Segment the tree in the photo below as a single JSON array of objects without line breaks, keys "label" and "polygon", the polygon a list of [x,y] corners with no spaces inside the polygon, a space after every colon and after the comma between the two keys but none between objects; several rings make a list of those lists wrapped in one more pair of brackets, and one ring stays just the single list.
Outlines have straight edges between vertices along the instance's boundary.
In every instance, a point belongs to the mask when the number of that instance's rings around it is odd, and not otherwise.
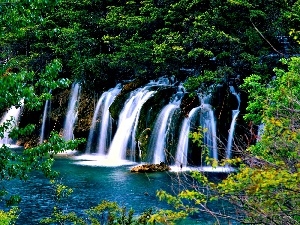
[{"label": "tree", "polygon": [[[41,21],[43,9],[47,7],[52,8],[52,4],[48,5],[44,1],[39,1],[35,3],[27,3],[23,2],[13,3],[8,2],[0,4],[2,29],[0,43],[1,52],[0,85],[0,110],[2,114],[12,106],[19,107],[26,107],[27,110],[37,110],[43,106],[44,101],[51,98],[50,90],[54,90],[58,88],[65,88],[69,86],[70,80],[63,78],[59,78],[62,67],[61,60],[57,59],[46,61],[40,64],[37,70],[34,64],[35,54],[29,54],[30,50],[28,45],[29,37],[34,31],[37,21]],[[56,133],[52,133],[47,143],[18,152],[5,145],[0,145],[0,182],[8,182],[14,179],[19,179],[25,181],[29,179],[31,171],[35,170],[40,171],[46,176],[52,179],[58,174],[50,168],[54,161],[53,156],[58,153],[70,149],[75,149],[84,140],[74,140],[66,142]],[[2,139],[5,131],[9,132],[9,137],[17,139],[18,137],[31,134],[35,128],[35,125],[29,124],[23,128],[19,128],[11,129],[11,125],[14,121],[10,119],[0,125],[0,136]],[[14,207],[7,211],[0,211],[0,218],[1,224],[11,224],[17,217],[18,210]],[[17,204],[21,199],[17,196],[10,196],[6,189],[1,189],[0,199],[9,206]]]},{"label": "tree", "polygon": [[[281,59],[282,63],[288,67],[286,70],[282,69],[274,69],[276,76],[269,84],[265,86],[261,83],[258,75],[253,75],[246,79],[243,86],[250,94],[249,112],[246,118],[255,119],[256,122],[261,121],[264,126],[261,136],[258,139],[256,144],[251,146],[245,150],[241,149],[241,157],[227,160],[220,165],[236,165],[236,172],[229,174],[227,178],[217,183],[209,181],[202,173],[196,172],[191,175],[209,191],[205,192],[198,190],[202,187],[197,185],[195,189],[182,191],[177,197],[172,196],[163,191],[158,192],[158,196],[174,205],[178,209],[192,213],[196,213],[201,211],[212,214],[217,218],[226,218],[230,220],[236,220],[243,223],[260,224],[300,224],[300,189],[299,185],[300,169],[300,154],[299,150],[300,132],[300,124],[299,120],[300,112],[299,96],[300,78],[300,57],[293,57],[289,59]],[[218,200],[224,200],[230,202],[235,208],[235,214],[212,212],[207,205],[210,201],[215,201]]]}]

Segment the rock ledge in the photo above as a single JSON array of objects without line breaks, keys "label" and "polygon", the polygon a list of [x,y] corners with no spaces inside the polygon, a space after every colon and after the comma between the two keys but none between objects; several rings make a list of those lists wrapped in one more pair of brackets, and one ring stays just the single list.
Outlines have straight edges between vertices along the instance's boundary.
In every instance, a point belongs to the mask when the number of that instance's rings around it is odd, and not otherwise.
[{"label": "rock ledge", "polygon": [[129,171],[134,172],[138,172],[142,173],[149,172],[158,172],[169,171],[171,168],[167,165],[165,163],[161,162],[160,164],[149,164],[139,165],[134,167]]}]

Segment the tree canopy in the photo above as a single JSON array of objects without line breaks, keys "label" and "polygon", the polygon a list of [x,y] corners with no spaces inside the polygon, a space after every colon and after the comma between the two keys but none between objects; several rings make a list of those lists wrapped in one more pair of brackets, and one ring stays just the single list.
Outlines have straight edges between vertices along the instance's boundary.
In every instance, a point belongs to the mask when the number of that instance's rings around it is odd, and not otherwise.
[{"label": "tree canopy", "polygon": [[[272,74],[272,69],[278,60],[285,55],[295,54],[299,48],[293,40],[297,40],[297,30],[299,23],[299,2],[281,0],[268,2],[260,1],[211,1],[201,0],[193,1],[187,0],[165,1],[105,1],[89,0],[78,2],[61,0],[52,2],[46,1],[9,1],[1,4],[1,18],[2,29],[0,46],[2,50],[1,57],[3,61],[10,59],[10,63],[17,60],[18,67],[30,67],[35,71],[42,70],[46,63],[54,59],[60,59],[63,65],[61,74],[65,77],[84,81],[96,89],[100,89],[105,86],[109,87],[117,81],[131,79],[141,76],[149,79],[162,76],[175,76],[180,80],[184,80],[188,75],[197,84],[197,78],[205,74],[211,74],[206,79],[212,81],[218,78],[224,79],[239,75],[243,78],[253,73],[264,74],[266,78]],[[289,34],[294,36],[289,39]]]}]

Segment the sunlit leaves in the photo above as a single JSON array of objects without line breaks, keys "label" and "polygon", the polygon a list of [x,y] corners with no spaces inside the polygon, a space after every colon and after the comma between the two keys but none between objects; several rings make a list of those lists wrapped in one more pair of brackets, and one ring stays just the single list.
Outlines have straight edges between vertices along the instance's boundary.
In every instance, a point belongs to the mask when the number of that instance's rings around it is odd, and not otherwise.
[{"label": "sunlit leaves", "polygon": [[[242,205],[248,218],[245,221],[267,223],[274,224],[272,223],[293,224],[299,222],[299,218],[293,215],[299,214],[299,195],[300,191],[298,183],[299,177],[299,147],[300,141],[299,112],[300,107],[299,102],[300,97],[299,92],[300,83],[299,74],[299,58],[282,59],[282,62],[288,66],[287,70],[279,69],[275,69],[276,76],[266,87],[262,83],[261,77],[257,75],[253,75],[245,80],[245,85],[250,95],[250,102],[248,107],[249,113],[246,119],[255,119],[256,122],[262,121],[264,125],[262,135],[256,145],[251,146],[248,150],[252,155],[251,162],[253,168],[244,165],[236,174],[231,174],[228,178],[218,185],[219,190],[228,195],[238,204]],[[255,115],[258,111],[260,115]]]},{"label": "sunlit leaves", "polygon": [[53,210],[51,217],[42,219],[40,222],[42,224],[52,224],[54,223],[59,224],[63,224],[67,222],[70,222],[74,224],[82,225],[86,225],[85,221],[81,218],[80,218],[73,212],[68,213],[64,213],[61,211],[56,207]]},{"label": "sunlit leaves", "polygon": [[299,214],[299,191],[300,191],[297,180],[299,179],[300,174],[298,173],[291,174],[287,171],[273,168],[263,169],[252,169],[248,167],[242,169],[236,174],[231,174],[228,178],[218,185],[218,187],[223,194],[228,195],[228,194],[243,206],[247,213],[248,221],[260,221],[267,224],[268,222],[272,224],[271,220],[280,221],[284,221],[288,224],[296,223],[297,219],[293,215]]},{"label": "sunlit leaves", "polygon": [[157,223],[164,224],[175,225],[177,220],[179,220],[185,218],[187,215],[187,213],[183,211],[175,212],[171,210],[159,210],[158,212],[152,215],[151,216],[148,221],[150,225],[151,224],[155,224]]},{"label": "sunlit leaves", "polygon": [[8,211],[6,211],[0,210],[0,220],[2,225],[7,225],[14,224],[18,217],[19,210],[17,210],[19,209],[15,207],[13,208]]},{"label": "sunlit leaves", "polygon": [[[255,118],[250,115],[259,110],[264,127],[264,131],[260,142],[260,152],[256,148],[258,147],[251,147],[256,153],[271,162],[276,164],[278,160],[288,163],[300,159],[295,152],[299,143],[299,112],[300,106],[298,101],[300,97],[299,92],[300,83],[299,74],[299,58],[293,58],[289,60],[283,60],[284,63],[288,64],[288,71],[276,69],[275,71],[277,76],[267,87],[263,87],[261,84],[257,83],[259,76],[255,75],[244,81],[248,86],[251,98],[248,109],[250,113],[249,113],[247,118]],[[295,163],[291,163],[288,167],[292,166]]]},{"label": "sunlit leaves", "polygon": [[157,196],[158,196],[160,200],[163,200],[167,202],[167,203],[173,205],[175,209],[179,209],[179,208],[183,207],[183,202],[178,198],[174,196],[167,193],[166,191],[161,190],[157,192]]},{"label": "sunlit leaves", "polygon": [[250,8],[253,6],[248,2],[250,1],[245,0],[247,1],[243,0],[230,0],[229,1],[231,4],[235,4],[245,6]]}]

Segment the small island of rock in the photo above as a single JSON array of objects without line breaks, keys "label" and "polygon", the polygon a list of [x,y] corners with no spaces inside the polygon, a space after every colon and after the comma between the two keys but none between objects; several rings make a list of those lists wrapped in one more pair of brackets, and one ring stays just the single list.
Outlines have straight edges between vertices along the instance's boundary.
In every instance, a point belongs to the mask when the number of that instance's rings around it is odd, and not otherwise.
[{"label": "small island of rock", "polygon": [[131,169],[131,172],[138,172],[142,173],[149,172],[158,172],[169,171],[171,168],[163,162],[162,162],[158,164],[148,164],[140,165],[136,166]]}]

